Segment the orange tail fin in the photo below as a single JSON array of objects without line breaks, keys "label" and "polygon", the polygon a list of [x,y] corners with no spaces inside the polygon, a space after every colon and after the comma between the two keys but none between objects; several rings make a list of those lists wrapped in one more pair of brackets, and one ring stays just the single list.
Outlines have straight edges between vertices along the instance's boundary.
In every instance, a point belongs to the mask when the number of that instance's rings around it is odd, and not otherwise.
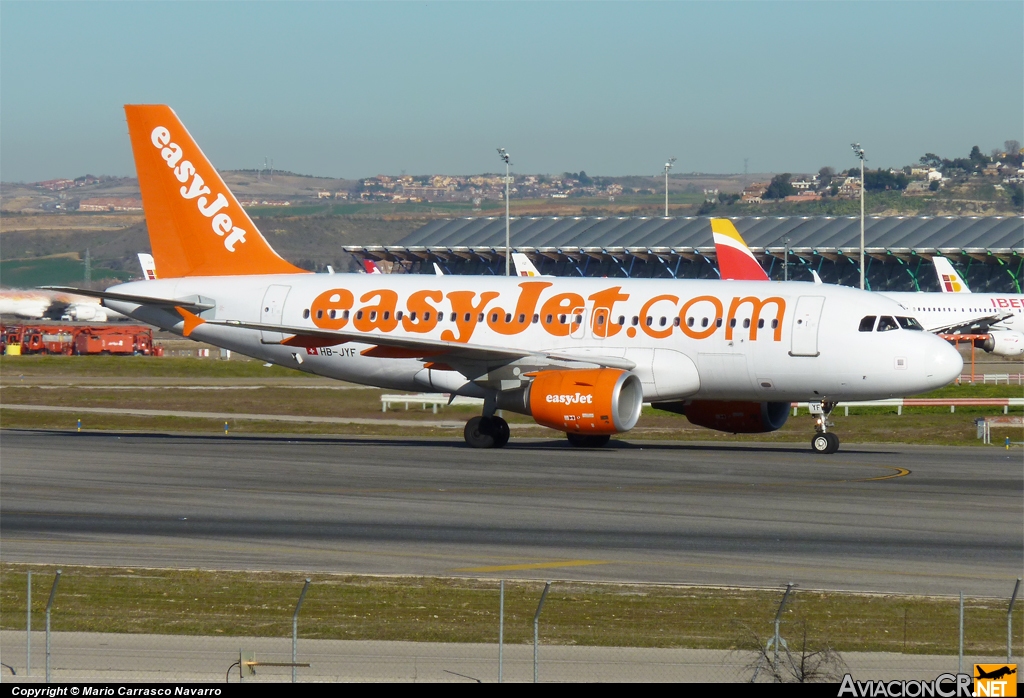
[{"label": "orange tail fin", "polygon": [[125,110],[153,255],[162,277],[301,273],[305,271],[282,259],[266,241],[172,110],[167,105],[126,105]]}]

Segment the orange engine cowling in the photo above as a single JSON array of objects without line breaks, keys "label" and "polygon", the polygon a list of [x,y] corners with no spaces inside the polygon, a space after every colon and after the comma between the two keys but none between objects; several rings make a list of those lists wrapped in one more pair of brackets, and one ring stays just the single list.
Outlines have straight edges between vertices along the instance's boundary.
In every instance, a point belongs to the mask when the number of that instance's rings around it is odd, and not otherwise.
[{"label": "orange engine cowling", "polygon": [[569,433],[603,435],[623,432],[632,429],[639,419],[643,399],[642,384],[636,375],[622,370],[605,368],[601,369],[558,370],[538,372],[522,397],[522,407],[541,425]]},{"label": "orange engine cowling", "polygon": [[787,422],[791,403],[785,402],[756,402],[695,400],[682,402],[654,403],[653,407],[685,415],[690,422],[699,426],[732,433],[763,433],[778,430]]}]

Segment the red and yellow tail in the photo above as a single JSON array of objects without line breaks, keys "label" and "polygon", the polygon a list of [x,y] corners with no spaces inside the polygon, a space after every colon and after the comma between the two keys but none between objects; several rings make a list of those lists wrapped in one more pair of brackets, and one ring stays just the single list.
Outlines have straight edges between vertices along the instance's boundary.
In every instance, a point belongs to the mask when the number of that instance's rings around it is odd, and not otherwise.
[{"label": "red and yellow tail", "polygon": [[125,110],[153,255],[162,277],[300,273],[305,271],[282,259],[266,241],[172,110],[167,105],[126,105]]},{"label": "red and yellow tail", "polygon": [[749,249],[732,222],[728,219],[712,218],[711,222],[721,280],[728,280],[768,281],[769,278]]}]

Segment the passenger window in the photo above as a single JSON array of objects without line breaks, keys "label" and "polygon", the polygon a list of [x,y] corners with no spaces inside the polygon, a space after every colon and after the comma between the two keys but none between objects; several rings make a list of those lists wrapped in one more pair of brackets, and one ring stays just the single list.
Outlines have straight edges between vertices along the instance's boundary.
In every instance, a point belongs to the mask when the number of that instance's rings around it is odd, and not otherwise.
[{"label": "passenger window", "polygon": [[904,329],[922,331],[924,329],[915,318],[903,317],[897,317],[896,319],[901,327]]},{"label": "passenger window", "polygon": [[496,323],[498,319],[498,314],[496,313],[492,313],[491,317],[491,321],[492,323]]},{"label": "passenger window", "polygon": [[575,324],[581,324],[583,319],[582,314],[577,314],[575,317]]},{"label": "passenger window", "polygon": [[689,327],[693,327],[694,323],[694,319],[692,316],[687,318],[687,326]]},{"label": "passenger window", "polygon": [[[409,318],[411,322],[415,322],[417,317],[417,312],[413,311],[409,313]],[[428,319],[426,312],[424,315],[424,320]]]},{"label": "passenger window", "polygon": [[484,313],[479,313],[478,316],[478,322],[480,323],[484,322]]},{"label": "passenger window", "polygon": [[333,320],[334,319],[336,318],[336,310],[333,309],[329,311],[329,318]]},{"label": "passenger window", "polygon": [[867,316],[861,319],[859,330],[861,332],[870,332],[873,330],[876,318],[876,316]]},{"label": "passenger window", "polygon": [[383,320],[387,321],[388,320],[390,319],[390,311],[385,311],[383,315]]},{"label": "passenger window", "polygon": [[723,324],[723,319],[719,317],[720,318],[716,318],[715,325],[716,323],[716,327],[721,328]]},{"label": "passenger window", "polygon": [[889,331],[898,329],[898,325],[895,320],[895,319],[889,316],[881,316],[878,323],[876,331],[881,332]]},{"label": "passenger window", "polygon": [[637,326],[639,322],[639,317],[637,316],[633,316],[631,322],[632,326]]},{"label": "passenger window", "polygon": [[706,318],[702,318],[701,325],[701,327],[705,328],[708,326],[709,322],[708,318],[704,317]]},{"label": "passenger window", "polygon": [[471,314],[469,313],[465,313],[464,317],[464,321],[466,322],[470,322],[471,318]]},{"label": "passenger window", "polygon": [[651,326],[653,322],[653,317],[651,316],[647,316],[646,319],[646,323],[644,323],[648,326]]},{"label": "passenger window", "polygon": [[371,311],[369,317],[370,321],[376,321],[377,317],[377,311]]},{"label": "passenger window", "polygon": [[317,319],[322,319],[323,317],[323,310],[321,309],[319,310],[318,310],[316,315]]},{"label": "passenger window", "polygon": [[537,313],[533,314],[532,320],[533,324],[535,324],[539,322],[539,314],[535,314]]},{"label": "passenger window", "polygon": [[547,324],[551,324],[553,319],[553,315],[549,314],[548,314],[545,319],[545,323]]},{"label": "passenger window", "polygon": [[[431,314],[429,311],[425,311],[423,315],[423,319],[425,323],[426,322],[430,320]],[[439,314],[439,320],[443,318],[443,314]],[[415,320],[415,313],[413,313],[413,320]]]},{"label": "passenger window", "polygon": [[559,323],[564,325],[565,323],[566,325],[566,315],[564,314],[560,314],[559,317]]},{"label": "passenger window", "polygon": [[404,313],[404,312],[400,310],[395,313],[396,320],[402,320]]},{"label": "passenger window", "polygon": [[764,327],[764,321],[763,319],[759,319],[758,322],[758,328],[760,329]]},{"label": "passenger window", "polygon": [[771,328],[774,329],[778,328],[779,323],[778,319],[773,319],[771,322]]},{"label": "passenger window", "polygon": [[303,319],[309,319],[310,315],[310,310],[306,308],[303,312]]},{"label": "passenger window", "polygon": [[673,325],[674,327],[678,327],[680,324],[680,319],[677,315],[677,317],[675,317],[673,321]]},{"label": "passenger window", "polygon": [[659,325],[663,327],[667,324],[667,320],[666,317],[662,316],[659,321]]},{"label": "passenger window", "polygon": [[358,320],[362,320],[363,316],[363,311],[359,310],[361,311],[357,311],[356,318]]},{"label": "passenger window", "polygon": [[625,325],[625,316],[620,315],[618,319],[618,325],[622,326]]},{"label": "passenger window", "polygon": [[602,326],[605,322],[605,318],[603,314],[598,316],[597,320],[597,324]]},{"label": "passenger window", "polygon": [[525,314],[520,314],[518,317],[518,322],[519,324],[523,324],[526,322],[526,318]]},{"label": "passenger window", "polygon": [[751,319],[747,318],[743,320],[743,328],[745,328],[745,329],[750,327],[750,320]]},{"label": "passenger window", "polygon": [[350,316],[350,311],[348,310],[344,310],[343,313],[343,318],[344,320],[348,320]]},{"label": "passenger window", "polygon": [[736,319],[732,318],[731,320],[730,318],[729,324],[730,328],[735,328],[737,323]]}]

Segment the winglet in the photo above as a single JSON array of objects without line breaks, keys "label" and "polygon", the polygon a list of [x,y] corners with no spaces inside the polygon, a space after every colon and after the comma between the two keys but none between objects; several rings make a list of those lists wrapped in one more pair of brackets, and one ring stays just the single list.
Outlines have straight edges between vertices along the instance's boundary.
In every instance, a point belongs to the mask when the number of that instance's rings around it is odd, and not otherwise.
[{"label": "winglet", "polygon": [[179,306],[175,306],[175,310],[180,314],[184,322],[183,335],[188,338],[197,327],[206,322],[204,319],[190,312]]},{"label": "winglet", "polygon": [[767,281],[769,278],[751,252],[731,220],[720,218],[710,218],[716,250],[717,259],[721,278],[727,280]]}]

